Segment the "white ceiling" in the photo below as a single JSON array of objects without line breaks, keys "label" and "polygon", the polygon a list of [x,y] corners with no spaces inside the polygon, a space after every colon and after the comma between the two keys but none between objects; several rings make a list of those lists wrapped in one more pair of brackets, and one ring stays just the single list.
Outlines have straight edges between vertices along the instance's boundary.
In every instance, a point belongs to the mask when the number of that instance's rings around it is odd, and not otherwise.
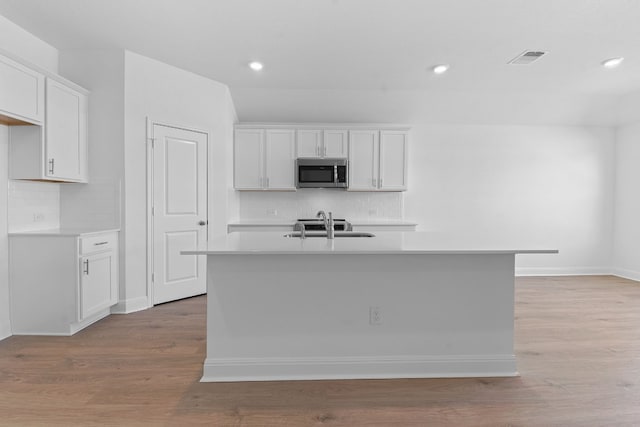
[{"label": "white ceiling", "polygon": [[[640,0],[99,0],[0,0],[0,14],[61,50],[79,48],[125,48],[227,84],[231,90],[240,121],[394,122],[399,123],[513,123],[613,125],[640,119],[640,37]],[[527,49],[550,52],[533,65],[506,65],[509,60]],[[618,56],[626,57],[621,67],[610,71],[600,66],[602,60]],[[449,73],[437,77],[428,69],[438,63],[452,64]],[[257,74],[246,66],[251,59],[263,61],[265,68]]]}]

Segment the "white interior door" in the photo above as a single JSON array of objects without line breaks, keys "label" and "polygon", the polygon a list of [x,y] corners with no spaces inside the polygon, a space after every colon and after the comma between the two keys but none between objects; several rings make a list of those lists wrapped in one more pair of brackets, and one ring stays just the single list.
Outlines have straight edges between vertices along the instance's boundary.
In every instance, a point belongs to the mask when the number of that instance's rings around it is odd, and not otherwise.
[{"label": "white interior door", "polygon": [[207,134],[154,124],[153,129],[153,198],[152,202],[153,268],[153,303],[157,304],[200,294],[206,293],[206,261],[204,257],[180,255],[180,251],[195,248],[207,239]]}]

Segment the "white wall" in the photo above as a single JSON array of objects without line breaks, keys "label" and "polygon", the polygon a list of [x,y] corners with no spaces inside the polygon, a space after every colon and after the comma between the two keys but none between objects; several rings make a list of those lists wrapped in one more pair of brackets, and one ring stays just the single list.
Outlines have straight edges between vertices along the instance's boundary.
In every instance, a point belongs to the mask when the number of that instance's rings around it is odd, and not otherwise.
[{"label": "white wall", "polygon": [[409,189],[405,197],[405,218],[419,223],[419,230],[428,230],[466,233],[472,236],[487,232],[517,246],[542,245],[561,250],[559,255],[518,255],[517,262],[518,274],[561,274],[606,273],[610,272],[612,240],[614,155],[614,130],[607,128],[536,126],[498,126],[420,125],[412,127],[409,167]]},{"label": "white wall", "polygon": [[630,124],[617,129],[616,152],[616,181],[615,204],[614,233],[613,268],[614,274],[640,281],[640,123]]},{"label": "white wall", "polygon": [[[124,236],[126,232],[122,219],[122,205],[123,201],[122,186],[124,179],[124,51],[113,49],[79,49],[60,52],[60,74],[91,91],[89,101],[89,148],[88,152],[89,164],[89,183],[81,185],[63,185],[61,191],[61,223],[63,227],[112,228],[120,228],[119,251],[119,265],[126,266],[126,253],[124,249]],[[127,291],[123,267],[119,272],[119,301],[126,301]]]},{"label": "white wall", "polygon": [[308,189],[303,189],[295,192],[240,192],[239,219],[244,220],[250,219],[289,220],[300,218],[313,218],[319,210],[331,211],[335,218],[344,218],[348,220],[389,219],[403,219],[403,193],[393,192],[376,193],[372,192],[348,192],[340,190]]},{"label": "white wall", "polygon": [[8,199],[8,232],[15,232],[35,230],[54,229],[60,227],[60,184],[29,181],[13,180],[9,180]]},{"label": "white wall", "polygon": [[[9,290],[8,277],[8,230],[11,225],[8,218],[9,194],[7,190],[9,185],[8,174],[8,127],[0,125],[0,339],[9,335],[11,331],[9,315],[10,310],[8,295]],[[55,48],[29,33],[4,17],[0,15],[0,51],[17,58],[21,58],[54,73],[58,72],[58,52]],[[36,194],[35,199],[28,198],[32,193],[28,191],[26,193],[13,187],[14,195],[19,195],[20,200],[27,202],[31,199],[34,205],[41,203]],[[50,185],[53,187],[45,187],[54,191],[58,188],[58,184],[39,184],[40,188],[45,185]],[[21,222],[15,226],[19,227],[23,224]],[[38,211],[42,210],[40,205]],[[60,213],[56,211],[56,216]]]},{"label": "white wall", "polygon": [[61,222],[64,227],[121,227],[121,188],[124,177],[124,54],[123,50],[107,49],[60,51],[60,73],[65,77],[90,90],[89,107],[89,163],[88,167],[89,183],[85,185],[64,185],[61,190]]},{"label": "white wall", "polygon": [[9,277],[8,268],[8,237],[7,208],[8,156],[8,127],[0,124],[0,340],[12,334],[11,333],[9,293],[9,288],[8,283]]},{"label": "white wall", "polygon": [[230,191],[233,124],[236,120],[235,111],[226,86],[155,60],[126,51],[92,49],[62,51],[60,58],[60,74],[91,90],[89,130],[90,136],[89,163],[90,183],[86,186],[62,187],[62,225],[83,225],[97,227],[120,227],[120,302],[115,311],[130,312],[148,307],[146,260],[147,230],[146,194],[147,186],[147,120],[192,128],[209,132],[211,138],[209,154],[209,231],[210,237],[226,232],[228,217],[237,215],[237,195]]},{"label": "white wall", "polygon": [[58,51],[52,46],[28,32],[1,15],[0,16],[0,49],[47,70],[53,73],[58,73]]},{"label": "white wall", "polygon": [[125,144],[124,221],[126,225],[125,250],[127,255],[125,268],[127,299],[147,298],[146,246],[147,242],[146,229],[146,154],[147,120],[202,130],[210,133],[209,168],[209,237],[226,233],[226,224],[231,214],[233,199],[229,194],[229,168],[232,164],[228,162],[235,115],[228,89],[225,85],[128,51],[125,54]]}]

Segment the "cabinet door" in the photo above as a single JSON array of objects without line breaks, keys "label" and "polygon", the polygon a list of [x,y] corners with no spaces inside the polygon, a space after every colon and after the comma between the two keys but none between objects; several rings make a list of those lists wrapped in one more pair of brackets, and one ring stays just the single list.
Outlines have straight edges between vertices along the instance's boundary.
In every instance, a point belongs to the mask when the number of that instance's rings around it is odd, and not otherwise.
[{"label": "cabinet door", "polygon": [[378,187],[378,161],[379,155],[378,151],[379,131],[349,131],[349,190],[354,191],[375,191]]},{"label": "cabinet door", "polygon": [[381,131],[380,136],[380,178],[379,189],[387,191],[403,191],[407,189],[407,167],[408,132],[404,131]]},{"label": "cabinet door", "polygon": [[109,251],[81,258],[80,287],[80,321],[104,309],[109,307],[117,302],[117,288],[113,285],[117,283],[117,261],[115,258],[114,251]]},{"label": "cabinet door", "polygon": [[[11,124],[18,124],[23,121],[36,124],[41,124],[44,120],[44,90],[45,80],[44,76],[4,56],[0,56],[0,123]],[[14,122],[11,118],[17,119]]]},{"label": "cabinet door", "polygon": [[266,130],[266,188],[276,190],[295,190],[295,131],[287,129]]},{"label": "cabinet door", "polygon": [[335,158],[346,158],[348,154],[348,131],[344,130],[324,130],[324,142],[323,153],[324,157]]},{"label": "cabinet door", "polygon": [[296,143],[297,147],[297,157],[313,158],[320,157],[321,153],[320,152],[322,144],[322,131],[318,130],[305,130],[297,130],[297,139]]},{"label": "cabinet door", "polygon": [[83,180],[83,169],[86,165],[87,127],[87,101],[86,96],[54,80],[46,79],[46,113],[45,132],[46,156],[45,175],[50,178],[64,180]]},{"label": "cabinet door", "polygon": [[263,145],[264,131],[260,129],[239,129],[235,131],[234,150],[234,188],[242,190],[259,190],[263,188],[264,163]]}]

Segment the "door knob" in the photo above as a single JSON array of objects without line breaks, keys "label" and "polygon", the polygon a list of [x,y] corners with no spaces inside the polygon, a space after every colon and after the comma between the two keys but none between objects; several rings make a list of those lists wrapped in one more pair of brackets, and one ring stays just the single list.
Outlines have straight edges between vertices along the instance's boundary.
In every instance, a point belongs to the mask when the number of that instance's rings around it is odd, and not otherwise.
[{"label": "door knob", "polygon": [[206,221],[202,220],[197,223],[201,226],[203,226],[207,224],[207,222]]}]

